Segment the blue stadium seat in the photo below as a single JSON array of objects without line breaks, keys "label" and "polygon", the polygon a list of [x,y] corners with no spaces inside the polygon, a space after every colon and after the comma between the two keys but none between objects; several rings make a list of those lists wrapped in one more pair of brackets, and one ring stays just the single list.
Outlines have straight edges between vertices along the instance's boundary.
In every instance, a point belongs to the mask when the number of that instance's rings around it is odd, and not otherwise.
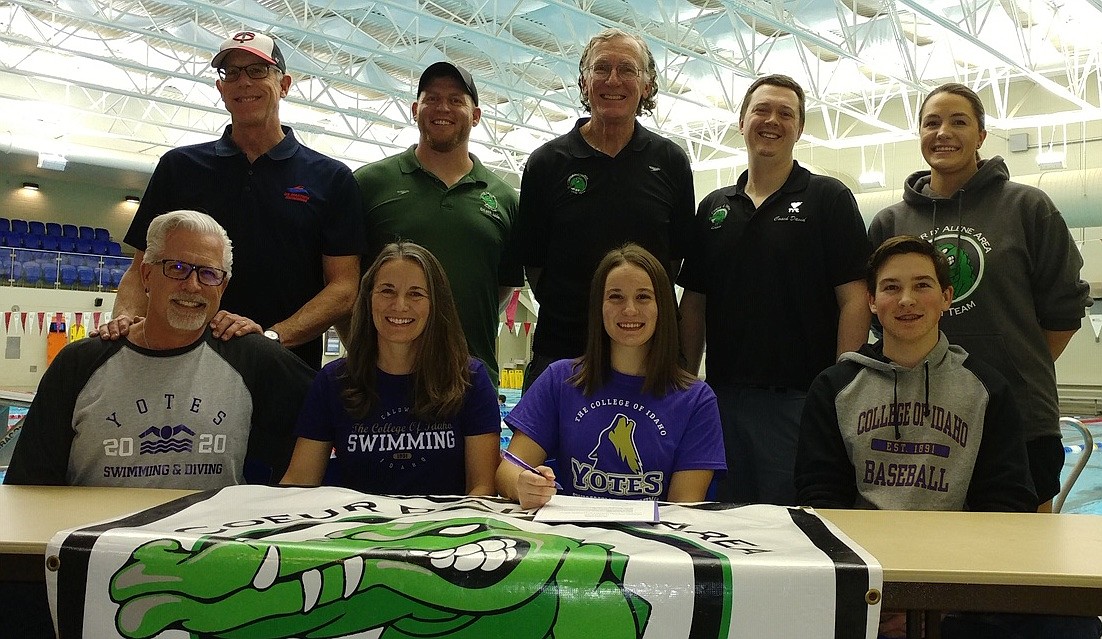
[{"label": "blue stadium seat", "polygon": [[0,246],[7,247],[9,241],[10,231],[0,229]]},{"label": "blue stadium seat", "polygon": [[68,224],[62,224],[63,232],[63,236],[68,237],[75,239],[79,237],[79,233],[78,229],[76,225]]},{"label": "blue stadium seat", "polygon": [[63,236],[58,241],[60,251],[72,253],[76,251],[76,241],[73,237]]},{"label": "blue stadium seat", "polygon": [[85,287],[90,287],[95,284],[96,280],[95,273],[91,267],[85,266],[76,266],[78,284]]},{"label": "blue stadium seat", "polygon": [[36,261],[31,261],[22,263],[22,281],[27,285],[33,286],[40,283],[43,275],[41,266]]},{"label": "blue stadium seat", "polygon": [[88,226],[78,226],[78,238],[92,241],[95,237],[95,232],[93,228]]},{"label": "blue stadium seat", "polygon": [[76,244],[75,249],[77,253],[88,254],[92,254],[92,241],[89,239],[80,238],[76,240]]},{"label": "blue stadium seat", "polygon": [[94,227],[94,239],[106,242],[111,239],[109,230],[105,228],[101,227]]},{"label": "blue stadium seat", "polygon": [[61,224],[54,222],[45,222],[46,235],[50,236],[59,237],[63,236],[63,230]]},{"label": "blue stadium seat", "polygon": [[22,234],[26,234],[29,230],[28,224],[26,220],[18,219],[11,219],[10,223],[11,225],[11,231]]},{"label": "blue stadium seat", "polygon": [[92,242],[92,253],[99,255],[108,255],[108,242],[103,240],[94,239]]},{"label": "blue stadium seat", "polygon": [[[10,269],[8,272],[9,280],[14,281],[18,281],[22,276],[22,264],[17,261],[13,261],[10,265]],[[9,270],[6,267],[5,270]]]},{"label": "blue stadium seat", "polygon": [[0,232],[7,232],[11,230],[11,225],[9,219],[5,217],[0,217]]},{"label": "blue stadium seat", "polygon": [[111,268],[110,271],[110,287],[117,289],[121,283],[121,280],[125,272],[125,269],[117,268]]},{"label": "blue stadium seat", "polygon": [[28,232],[32,234],[42,235],[46,235],[45,225],[44,222],[36,220],[32,220],[28,222]]},{"label": "blue stadium seat", "polygon": [[40,263],[41,264],[43,281],[48,285],[54,286],[57,284],[58,278],[59,266],[57,260],[47,260]]},{"label": "blue stadium seat", "polygon": [[59,275],[62,286],[73,286],[77,280],[77,267],[67,264],[62,264],[59,269]]},{"label": "blue stadium seat", "polygon": [[120,243],[111,241],[112,242],[108,242],[108,255],[115,256],[122,256],[122,249]]},{"label": "blue stadium seat", "polygon": [[42,241],[43,235],[27,233],[22,236],[22,246],[29,249],[42,249]]},{"label": "blue stadium seat", "polygon": [[45,251],[59,251],[59,237],[48,235],[41,236],[41,248]]}]

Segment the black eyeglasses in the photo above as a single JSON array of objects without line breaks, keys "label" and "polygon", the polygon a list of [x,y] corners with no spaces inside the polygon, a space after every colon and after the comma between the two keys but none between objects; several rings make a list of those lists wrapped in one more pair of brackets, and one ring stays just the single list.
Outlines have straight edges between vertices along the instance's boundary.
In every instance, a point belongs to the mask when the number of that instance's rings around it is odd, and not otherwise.
[{"label": "black eyeglasses", "polygon": [[163,274],[169,278],[177,280],[187,280],[193,272],[196,272],[199,284],[209,286],[217,286],[222,284],[227,275],[227,271],[209,266],[197,265],[177,260],[161,260],[157,263],[162,265]]},{"label": "black eyeglasses", "polygon": [[225,66],[217,68],[217,72],[220,79],[227,82],[234,82],[239,79],[243,70],[251,79],[258,80],[267,78],[273,66],[265,63],[254,63],[243,67],[231,66]]}]

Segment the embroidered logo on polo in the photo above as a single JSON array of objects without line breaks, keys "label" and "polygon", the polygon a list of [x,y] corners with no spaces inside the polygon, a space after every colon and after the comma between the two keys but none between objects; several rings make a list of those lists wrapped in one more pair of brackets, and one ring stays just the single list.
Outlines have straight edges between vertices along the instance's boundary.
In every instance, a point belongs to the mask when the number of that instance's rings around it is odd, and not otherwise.
[{"label": "embroidered logo on polo", "polygon": [[284,193],[284,198],[286,199],[305,203],[309,201],[311,197],[309,191],[304,186],[298,185],[299,186],[289,187]]},{"label": "embroidered logo on polo", "polygon": [[927,233],[923,238],[928,239],[933,235],[932,244],[946,255],[950,266],[950,278],[954,291],[952,304],[947,312],[951,316],[962,314],[974,308],[976,304],[970,297],[977,289],[982,280],[986,263],[986,254],[991,251],[992,247],[988,238],[974,228],[947,225],[931,233]]},{"label": "embroidered logo on polo", "polygon": [[711,229],[714,230],[720,228],[728,215],[730,210],[729,205],[725,205],[718,207],[711,212],[709,216],[709,220],[711,224]]},{"label": "embroidered logo on polo", "polygon": [[662,168],[658,166],[648,165],[649,170],[652,172],[660,172]]},{"label": "embroidered logo on polo", "polygon": [[800,208],[804,202],[800,201],[794,201],[789,204],[787,211],[787,215],[779,215],[774,217],[772,221],[779,222],[798,222],[802,223],[807,221],[807,216],[800,216]]},{"label": "embroidered logo on polo", "polygon": [[479,210],[484,214],[495,219],[500,220],[501,216],[498,210],[499,206],[497,198],[491,193],[487,191],[483,191],[479,196],[482,204]]},{"label": "embroidered logo on polo", "polygon": [[567,180],[567,186],[570,191],[575,194],[584,194],[588,187],[588,177],[583,174],[577,173],[569,176]]}]

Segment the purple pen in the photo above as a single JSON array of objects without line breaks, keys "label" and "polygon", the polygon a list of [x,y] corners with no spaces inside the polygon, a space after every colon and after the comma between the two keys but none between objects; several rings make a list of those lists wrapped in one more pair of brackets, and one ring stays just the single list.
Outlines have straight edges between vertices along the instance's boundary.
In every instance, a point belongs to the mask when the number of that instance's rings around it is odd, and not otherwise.
[{"label": "purple pen", "polygon": [[[520,458],[505,449],[501,449],[501,456],[506,460],[523,469],[532,471],[538,475],[543,476],[538,470],[530,465]],[[562,491],[563,487],[555,480],[554,485],[557,490]]]}]

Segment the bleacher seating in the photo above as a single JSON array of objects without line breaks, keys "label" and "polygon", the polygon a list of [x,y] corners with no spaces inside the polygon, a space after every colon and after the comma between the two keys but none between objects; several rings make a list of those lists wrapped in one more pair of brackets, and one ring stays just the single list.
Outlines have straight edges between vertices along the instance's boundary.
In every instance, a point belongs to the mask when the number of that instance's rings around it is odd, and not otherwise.
[{"label": "bleacher seating", "polygon": [[0,217],[0,284],[23,286],[84,288],[91,289],[117,289],[132,259],[124,255],[121,244],[113,240],[107,228]]}]

